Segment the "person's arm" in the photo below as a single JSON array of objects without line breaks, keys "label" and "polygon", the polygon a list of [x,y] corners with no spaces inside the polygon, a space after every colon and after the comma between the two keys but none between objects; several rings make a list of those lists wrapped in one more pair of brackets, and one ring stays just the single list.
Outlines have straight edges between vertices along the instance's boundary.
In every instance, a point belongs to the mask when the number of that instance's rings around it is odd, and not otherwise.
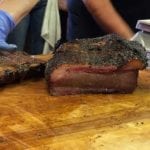
[{"label": "person's arm", "polygon": [[1,1],[0,2],[0,10],[3,10],[10,14],[14,19],[15,23],[18,23],[23,17],[27,15],[32,8],[36,5],[39,0],[3,0]]},{"label": "person's arm", "polygon": [[6,43],[6,39],[9,33],[14,29],[16,25],[24,16],[28,14],[31,9],[37,4],[38,0],[1,0],[0,3],[0,51],[1,49],[10,50],[15,49],[17,46],[13,44],[10,44]]},{"label": "person's arm", "polygon": [[122,18],[115,9],[112,4],[110,0],[82,0],[88,10],[95,20],[104,31],[108,33],[116,33],[123,37],[127,39],[129,39],[133,36],[133,32],[128,25]]}]

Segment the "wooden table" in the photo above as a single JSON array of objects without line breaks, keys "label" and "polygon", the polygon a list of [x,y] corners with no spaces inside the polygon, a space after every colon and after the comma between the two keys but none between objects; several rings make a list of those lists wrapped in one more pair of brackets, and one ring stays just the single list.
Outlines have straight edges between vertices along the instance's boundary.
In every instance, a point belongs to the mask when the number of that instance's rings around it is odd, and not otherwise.
[{"label": "wooden table", "polygon": [[101,95],[103,94],[95,95],[81,95],[71,96],[53,97],[49,96],[44,79],[26,81],[19,84],[14,84],[0,88],[0,150],[16,150],[20,149],[35,150],[150,150],[150,72],[144,71],[140,73],[138,86],[133,94],[127,94]]}]

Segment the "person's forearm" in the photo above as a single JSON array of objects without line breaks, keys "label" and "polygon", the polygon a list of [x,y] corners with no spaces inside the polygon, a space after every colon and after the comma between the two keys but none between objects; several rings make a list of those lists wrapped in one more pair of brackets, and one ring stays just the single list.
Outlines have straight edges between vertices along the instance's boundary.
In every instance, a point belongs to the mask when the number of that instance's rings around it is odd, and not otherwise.
[{"label": "person's forearm", "polygon": [[17,24],[23,17],[27,15],[32,8],[36,5],[39,0],[0,0],[0,10],[3,10],[10,14],[14,19]]},{"label": "person's forearm", "polygon": [[116,33],[123,37],[127,38],[125,39],[130,39],[133,35],[133,33],[129,26],[128,25],[121,17],[114,8],[110,0],[83,0],[84,3],[88,10],[91,14],[95,20],[100,26],[105,31],[108,33]]}]

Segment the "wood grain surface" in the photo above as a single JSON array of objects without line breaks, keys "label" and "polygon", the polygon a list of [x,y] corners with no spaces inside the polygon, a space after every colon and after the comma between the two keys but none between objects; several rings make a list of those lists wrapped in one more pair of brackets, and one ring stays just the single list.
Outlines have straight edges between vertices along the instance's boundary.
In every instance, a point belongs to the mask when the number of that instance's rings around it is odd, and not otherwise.
[{"label": "wood grain surface", "polygon": [[14,84],[0,88],[0,150],[53,150],[150,150],[150,71],[141,71],[139,77],[138,88],[131,94],[110,94],[106,95],[102,94],[96,95],[85,95],[65,96],[53,97],[49,96],[44,79],[25,81],[18,84]]}]

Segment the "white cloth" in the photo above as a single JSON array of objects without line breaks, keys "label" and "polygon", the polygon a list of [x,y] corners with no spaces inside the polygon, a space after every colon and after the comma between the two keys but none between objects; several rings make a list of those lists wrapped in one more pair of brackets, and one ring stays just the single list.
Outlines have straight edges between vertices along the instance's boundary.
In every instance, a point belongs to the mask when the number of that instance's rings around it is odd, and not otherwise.
[{"label": "white cloth", "polygon": [[149,53],[150,51],[150,33],[141,31],[138,32],[133,36],[131,40],[133,41],[137,41],[138,42],[144,46]]},{"label": "white cloth", "polygon": [[144,20],[138,20],[137,25],[136,23],[136,28],[146,32],[149,32],[150,34],[150,19],[146,19]]},{"label": "white cloth", "polygon": [[150,19],[145,19],[147,20],[138,20],[137,25],[136,23],[136,28],[142,31],[138,31],[131,39],[132,41],[136,41],[142,44],[143,46],[144,48],[145,46],[147,57],[147,61],[148,59],[147,63],[148,63],[147,69],[150,69]]},{"label": "white cloth", "polygon": [[44,21],[43,19],[43,24],[42,28],[41,35],[45,41],[43,52],[43,54],[47,54],[48,53],[54,48],[55,44],[61,37],[61,31],[60,18],[58,4],[58,0],[48,0],[45,12]]},{"label": "white cloth", "polygon": [[139,20],[137,21],[136,28],[140,30],[140,31],[137,32],[131,39],[131,40],[136,41],[138,41],[140,43],[146,48],[147,52],[150,52],[150,19],[147,19],[143,20]]}]

